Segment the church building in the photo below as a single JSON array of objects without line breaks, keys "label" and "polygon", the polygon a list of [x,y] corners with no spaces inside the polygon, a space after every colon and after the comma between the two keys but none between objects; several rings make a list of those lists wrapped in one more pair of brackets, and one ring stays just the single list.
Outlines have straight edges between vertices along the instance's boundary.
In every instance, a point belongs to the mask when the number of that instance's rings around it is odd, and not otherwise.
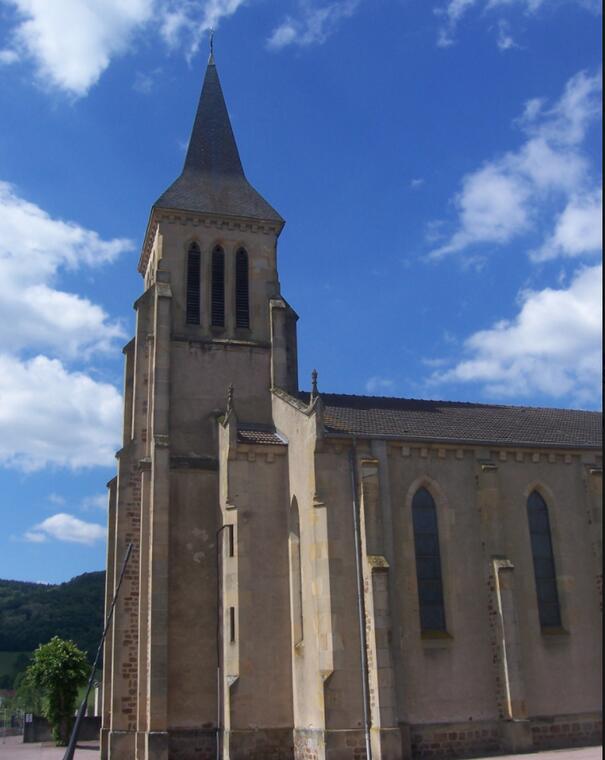
[{"label": "church building", "polygon": [[136,334],[125,347],[123,444],[117,455],[117,477],[110,481],[106,601],[111,603],[127,546],[133,544],[105,649],[102,760],[380,760],[450,759],[601,743],[602,497],[601,415],[595,412],[330,394],[313,373],[309,391],[300,390],[297,366],[297,315],[281,293],[276,245],[285,221],[246,179],[212,55],[206,73],[182,173],[152,206],[139,264],[144,290],[136,302]]}]

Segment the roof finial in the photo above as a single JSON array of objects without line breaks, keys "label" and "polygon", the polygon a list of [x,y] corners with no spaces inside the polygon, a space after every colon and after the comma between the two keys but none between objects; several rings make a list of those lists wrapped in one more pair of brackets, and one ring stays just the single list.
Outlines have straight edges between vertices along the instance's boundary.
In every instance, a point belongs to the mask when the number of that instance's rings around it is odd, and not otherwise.
[{"label": "roof finial", "polygon": [[209,60],[209,64],[214,64],[214,37],[215,31],[212,27],[209,30],[209,45],[210,51]]},{"label": "roof finial", "polygon": [[318,376],[318,372],[314,368],[311,374],[312,384],[311,397],[311,401],[314,401],[319,395],[317,382]]}]

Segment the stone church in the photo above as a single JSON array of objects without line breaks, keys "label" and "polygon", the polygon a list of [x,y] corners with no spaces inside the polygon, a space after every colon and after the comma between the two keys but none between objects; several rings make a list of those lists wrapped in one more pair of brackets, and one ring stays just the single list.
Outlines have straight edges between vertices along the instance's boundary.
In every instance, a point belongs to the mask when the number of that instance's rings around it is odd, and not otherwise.
[{"label": "stone church", "polygon": [[276,245],[285,221],[246,179],[212,55],[207,70],[182,173],[152,206],[139,264],[144,291],[135,303],[137,332],[125,348],[123,445],[117,454],[117,477],[110,482],[106,603],[110,604],[128,543],[133,545],[105,650],[102,758],[112,760],[370,760],[444,759],[598,743],[601,735],[601,642],[602,482],[601,415],[594,412],[329,394],[313,376],[308,393],[300,390],[297,369],[297,315],[281,293]]}]

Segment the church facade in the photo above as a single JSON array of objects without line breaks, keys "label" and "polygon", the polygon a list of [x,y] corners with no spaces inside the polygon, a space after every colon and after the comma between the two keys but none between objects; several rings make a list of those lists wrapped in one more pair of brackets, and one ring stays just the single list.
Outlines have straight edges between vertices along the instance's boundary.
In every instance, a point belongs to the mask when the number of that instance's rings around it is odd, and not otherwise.
[{"label": "church facade", "polygon": [[297,373],[296,314],[282,296],[277,270],[277,243],[284,221],[245,178],[212,56],[206,72],[183,172],[152,208],[139,264],[145,290],[136,303],[136,335],[125,347],[123,446],[117,454],[118,476],[109,483],[109,528],[106,600],[111,602],[127,545],[133,545],[105,650],[102,760],[294,760],[402,760],[463,757],[598,743],[601,735],[602,501],[601,414],[591,412],[324,394],[314,374],[309,392],[300,392]]}]

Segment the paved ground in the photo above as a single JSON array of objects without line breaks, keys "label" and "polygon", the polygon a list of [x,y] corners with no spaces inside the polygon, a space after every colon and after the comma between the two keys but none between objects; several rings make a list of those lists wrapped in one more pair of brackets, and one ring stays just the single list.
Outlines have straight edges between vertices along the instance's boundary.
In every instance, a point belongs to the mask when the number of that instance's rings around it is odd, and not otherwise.
[{"label": "paved ground", "polygon": [[[62,760],[63,756],[65,752],[65,748],[56,748],[53,743],[47,743],[23,744],[22,737],[7,737],[5,738],[0,738],[0,760]],[[75,760],[95,760],[98,756],[99,745],[98,742],[82,742],[78,747],[75,754]]]},{"label": "paved ground", "polygon": [[[528,754],[516,755],[498,756],[497,760],[599,760],[603,760],[603,750],[600,745],[599,747],[594,747],[565,750],[559,750]],[[496,760],[493,756],[490,760]],[[488,760],[484,758],[480,760]]]},{"label": "paved ground", "polygon": [[[23,744],[20,737],[8,737],[0,740],[0,760],[62,760],[65,749],[54,747],[51,743],[35,744]],[[602,746],[569,750],[558,750],[533,754],[500,756],[499,760],[603,760]],[[97,758],[99,746],[97,742],[85,742],[80,745],[75,755],[75,760],[92,760]],[[482,760],[495,760],[491,758]]]}]

